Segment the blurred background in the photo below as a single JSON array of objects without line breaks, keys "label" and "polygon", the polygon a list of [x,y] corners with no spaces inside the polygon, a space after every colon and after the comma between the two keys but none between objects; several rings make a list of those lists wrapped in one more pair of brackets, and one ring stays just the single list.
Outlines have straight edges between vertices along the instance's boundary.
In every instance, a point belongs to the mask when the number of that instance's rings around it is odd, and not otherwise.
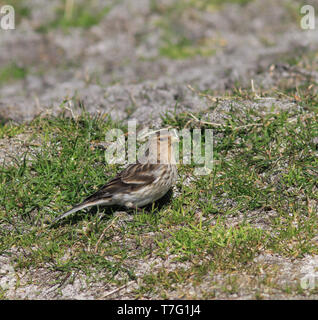
[{"label": "blurred background", "polygon": [[116,119],[136,118],[144,122],[155,122],[161,113],[173,108],[177,102],[180,110],[202,108],[202,101],[186,86],[190,84],[195,88],[213,95],[227,94],[242,88],[250,88],[253,81],[254,90],[264,93],[280,92],[296,94],[299,89],[317,90],[311,85],[317,82],[318,38],[317,28],[313,30],[301,30],[300,25],[300,7],[305,4],[312,4],[318,13],[318,1],[273,0],[134,0],[83,1],[79,0],[4,0],[0,5],[9,4],[15,8],[16,30],[0,30],[0,118],[19,121],[32,119],[35,115],[45,112],[59,112],[61,104],[68,102],[76,105],[79,100],[89,112],[106,112]]}]

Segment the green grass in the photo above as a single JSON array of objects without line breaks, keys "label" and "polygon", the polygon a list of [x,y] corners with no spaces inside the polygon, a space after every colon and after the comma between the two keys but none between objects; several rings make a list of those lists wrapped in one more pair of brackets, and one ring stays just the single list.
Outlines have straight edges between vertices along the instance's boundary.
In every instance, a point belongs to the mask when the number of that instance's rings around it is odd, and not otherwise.
[{"label": "green grass", "polygon": [[[80,273],[87,276],[88,282],[97,280],[121,285],[127,281],[136,279],[136,272],[140,271],[136,261],[147,261],[149,256],[177,264],[176,268],[162,267],[147,272],[139,278],[140,282],[134,293],[135,298],[147,297],[152,294],[167,299],[170,292],[187,284],[201,285],[206,277],[221,273],[230,277],[220,288],[216,283],[203,295],[207,298],[213,298],[218,290],[228,295],[238,292],[244,274],[251,276],[260,274],[260,268],[266,270],[266,266],[255,263],[254,258],[263,252],[295,259],[318,253],[317,243],[313,241],[318,227],[318,220],[314,205],[318,201],[317,180],[318,168],[317,145],[312,141],[317,135],[317,110],[314,102],[309,110],[293,111],[273,111],[263,117],[253,109],[240,108],[228,114],[228,120],[220,127],[190,121],[190,128],[214,128],[215,136],[214,156],[215,162],[212,174],[205,176],[193,176],[193,165],[179,167],[178,194],[161,207],[152,207],[127,219],[112,215],[112,209],[102,218],[92,210],[90,215],[80,212],[57,228],[47,229],[45,223],[95,191],[122,168],[105,163],[104,150],[99,147],[109,129],[120,126],[125,132],[125,125],[116,123],[107,117],[91,116],[85,113],[75,119],[61,115],[57,117],[39,118],[22,125],[7,124],[0,126],[0,137],[7,140],[19,133],[27,135],[28,152],[9,163],[0,167],[0,254],[11,254],[16,270],[45,267],[52,271],[52,283],[58,284],[70,273]],[[164,124],[181,128],[192,119],[187,113],[163,115]],[[271,278],[274,270],[268,270],[267,279],[260,282],[262,286],[275,287],[275,282]],[[291,287],[283,291],[288,294],[295,292]],[[262,297],[261,291],[255,291],[255,297]],[[262,217],[263,221],[260,226],[258,219]],[[203,115],[195,114],[198,119]],[[256,125],[243,127],[252,123]]]},{"label": "green grass", "polygon": [[76,27],[86,29],[98,24],[105,15],[107,15],[110,10],[109,6],[97,9],[86,3],[79,3],[74,2],[72,13],[69,17],[65,13],[65,6],[63,1],[56,11],[56,14],[54,19],[48,23],[37,28],[37,31],[46,33],[49,30],[58,28],[66,31],[70,28]]},{"label": "green grass", "polygon": [[178,39],[177,43],[173,43],[168,39],[164,45],[160,47],[159,52],[161,56],[163,56],[167,57],[171,59],[185,59],[190,58],[196,56],[209,56],[214,54],[215,50],[206,46],[198,45],[193,44],[189,39],[185,38],[181,38],[179,39]]},{"label": "green grass", "polygon": [[13,81],[25,78],[25,77],[27,73],[27,69],[24,67],[20,66],[13,62],[13,63],[10,64],[1,68],[0,69],[0,86]]},{"label": "green grass", "polygon": [[152,12],[162,13],[181,12],[186,9],[191,8],[202,10],[214,10],[220,7],[225,4],[230,3],[241,5],[245,5],[254,0],[186,0],[188,1],[176,0],[171,2],[167,4],[163,4],[153,0],[150,3]]}]

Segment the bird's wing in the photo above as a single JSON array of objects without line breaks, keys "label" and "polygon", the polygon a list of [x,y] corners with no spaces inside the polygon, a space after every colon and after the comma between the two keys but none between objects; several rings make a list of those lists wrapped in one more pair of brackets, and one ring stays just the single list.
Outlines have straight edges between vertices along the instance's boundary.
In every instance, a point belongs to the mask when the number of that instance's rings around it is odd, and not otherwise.
[{"label": "bird's wing", "polygon": [[112,179],[99,190],[84,200],[84,202],[90,201],[94,201],[94,199],[106,198],[110,198],[114,194],[124,192],[132,192],[152,183],[157,177],[153,174],[155,164],[142,164],[138,163],[130,165],[116,176]]},{"label": "bird's wing", "polygon": [[143,164],[137,163],[129,166],[123,171],[121,172],[120,176],[120,180],[124,183],[126,184],[147,185],[153,182],[156,178],[155,174],[155,170],[157,166],[156,164],[148,164],[150,163]]},{"label": "bird's wing", "polygon": [[156,175],[154,173],[156,168],[154,164],[142,164],[138,163],[129,165],[126,169],[121,172],[106,184],[99,190],[87,198],[81,203],[77,205],[70,210],[59,216],[52,222],[52,226],[53,225],[60,220],[68,216],[73,213],[85,208],[95,205],[108,203],[106,202],[111,199],[114,194],[123,192],[123,193],[136,191],[151,183],[156,179]]}]

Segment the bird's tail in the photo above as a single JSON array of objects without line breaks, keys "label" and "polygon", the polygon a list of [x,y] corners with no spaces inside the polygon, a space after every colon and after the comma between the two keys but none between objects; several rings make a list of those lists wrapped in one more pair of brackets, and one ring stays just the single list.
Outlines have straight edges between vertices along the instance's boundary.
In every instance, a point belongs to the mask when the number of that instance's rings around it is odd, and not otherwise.
[{"label": "bird's tail", "polygon": [[68,211],[62,214],[53,220],[51,224],[52,225],[56,224],[59,221],[63,219],[76,212],[86,208],[89,207],[101,204],[105,204],[105,200],[99,199],[101,200],[91,201],[85,201],[75,206],[71,209]]}]

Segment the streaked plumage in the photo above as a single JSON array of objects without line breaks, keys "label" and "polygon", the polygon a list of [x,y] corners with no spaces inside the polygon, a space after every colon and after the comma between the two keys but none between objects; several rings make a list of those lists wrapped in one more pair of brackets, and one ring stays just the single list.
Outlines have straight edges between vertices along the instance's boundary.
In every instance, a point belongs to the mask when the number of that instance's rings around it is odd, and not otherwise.
[{"label": "streaked plumage", "polygon": [[60,220],[76,212],[85,208],[97,205],[105,205],[109,206],[114,205],[124,206],[128,208],[139,208],[155,201],[159,199],[165,195],[176,181],[177,177],[177,169],[174,157],[173,146],[173,141],[174,137],[167,133],[163,134],[157,133],[151,137],[145,152],[145,157],[146,161],[138,162],[130,165],[111,180],[95,193],[87,198],[81,203],[75,206],[70,210],[59,216],[51,222],[54,224]]}]

